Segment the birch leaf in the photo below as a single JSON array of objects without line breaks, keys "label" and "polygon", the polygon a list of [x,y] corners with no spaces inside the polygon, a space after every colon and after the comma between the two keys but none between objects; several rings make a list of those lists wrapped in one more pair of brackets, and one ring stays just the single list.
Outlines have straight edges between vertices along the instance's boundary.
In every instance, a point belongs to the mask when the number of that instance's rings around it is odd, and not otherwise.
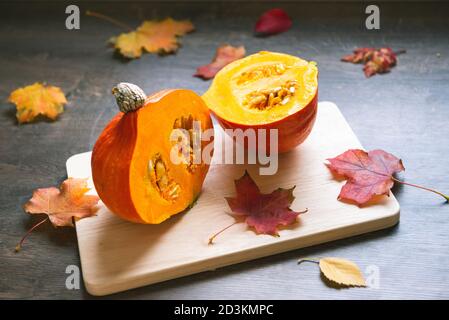
[{"label": "birch leaf", "polygon": [[341,285],[348,286],[352,286],[365,287],[366,285],[365,280],[359,268],[356,264],[351,261],[345,259],[329,257],[327,258],[323,258],[319,260],[319,266],[321,271],[327,279]]}]

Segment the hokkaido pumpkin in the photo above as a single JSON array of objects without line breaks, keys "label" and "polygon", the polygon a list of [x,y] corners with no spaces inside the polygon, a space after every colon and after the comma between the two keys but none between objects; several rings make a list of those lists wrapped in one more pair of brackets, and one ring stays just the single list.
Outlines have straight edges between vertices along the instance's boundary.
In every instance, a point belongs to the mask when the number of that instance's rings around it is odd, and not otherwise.
[{"label": "hokkaido pumpkin", "polygon": [[[183,89],[165,90],[147,97],[138,86],[122,82],[113,89],[120,111],[110,122],[100,135],[93,148],[91,164],[93,181],[99,197],[110,210],[122,218],[137,223],[157,224],[186,209],[197,199],[208,170],[209,164],[203,160],[202,152],[208,144],[210,156],[213,152],[213,144],[201,140],[201,134],[208,129],[213,130],[208,108],[200,97],[192,91]],[[199,147],[199,152],[193,149]]]},{"label": "hokkaido pumpkin", "polygon": [[[278,152],[284,152],[289,151],[304,141],[310,133],[314,124],[317,112],[318,86],[318,70],[315,62],[308,62],[297,57],[285,54],[263,51],[233,62],[229,64],[217,73],[210,87],[202,97],[224,129],[256,129],[256,137],[260,129],[277,129],[278,135]],[[270,137],[267,130],[265,144],[269,149]]]}]

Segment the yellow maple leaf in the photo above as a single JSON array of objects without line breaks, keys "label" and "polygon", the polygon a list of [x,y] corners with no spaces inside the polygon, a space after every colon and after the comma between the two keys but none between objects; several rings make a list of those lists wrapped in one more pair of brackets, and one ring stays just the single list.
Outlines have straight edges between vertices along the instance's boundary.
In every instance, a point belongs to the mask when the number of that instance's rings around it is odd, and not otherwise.
[{"label": "yellow maple leaf", "polygon": [[8,101],[15,104],[17,109],[16,116],[19,123],[24,123],[33,121],[38,115],[43,115],[53,120],[55,120],[59,114],[64,111],[63,105],[67,103],[66,97],[60,88],[53,86],[46,86],[37,82],[34,84],[14,90],[10,95]]},{"label": "yellow maple leaf", "polygon": [[321,271],[326,277],[328,279],[341,285],[350,286],[366,286],[364,278],[359,268],[356,264],[351,261],[345,259],[328,257],[330,258],[323,258],[319,260],[319,266]]},{"label": "yellow maple leaf", "polygon": [[139,58],[144,50],[151,53],[170,53],[175,51],[179,48],[179,43],[177,37],[185,34],[194,30],[193,24],[189,20],[177,21],[171,18],[167,18],[162,21],[145,21],[134,31],[127,33],[123,33],[116,37],[111,38],[111,42],[116,49],[125,57],[130,58]]}]

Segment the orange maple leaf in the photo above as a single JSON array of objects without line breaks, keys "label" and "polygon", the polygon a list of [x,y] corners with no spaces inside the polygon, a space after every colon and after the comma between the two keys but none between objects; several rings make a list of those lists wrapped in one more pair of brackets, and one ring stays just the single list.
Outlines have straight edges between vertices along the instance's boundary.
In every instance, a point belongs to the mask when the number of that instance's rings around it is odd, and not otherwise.
[{"label": "orange maple leaf", "polygon": [[168,53],[175,52],[180,45],[176,36],[181,36],[194,30],[193,24],[189,20],[177,21],[171,18],[167,18],[162,21],[145,21],[134,31],[127,33],[123,33],[116,37],[111,38],[110,40],[112,44],[124,57],[131,58],[139,58],[142,54],[144,50],[151,53]]},{"label": "orange maple leaf", "polygon": [[98,209],[96,205],[100,198],[95,195],[86,195],[85,193],[90,190],[87,186],[87,179],[68,178],[61,184],[60,188],[53,187],[45,188],[40,188],[34,191],[31,199],[24,205],[24,209],[27,213],[34,214],[38,214],[42,213],[47,214],[51,222],[55,226],[73,226],[72,216],[80,219],[94,215]]},{"label": "orange maple leaf", "polygon": [[100,198],[95,195],[86,195],[86,192],[90,190],[87,186],[87,179],[67,178],[61,185],[59,189],[55,187],[41,188],[34,191],[31,199],[24,205],[24,209],[27,213],[34,214],[47,214],[47,217],[36,224],[24,235],[15,249],[16,252],[20,251],[25,240],[32,231],[48,220],[55,226],[74,226],[72,218],[81,219],[95,215],[98,209],[97,204]]},{"label": "orange maple leaf", "polygon": [[8,101],[15,104],[17,111],[16,116],[19,123],[24,123],[33,121],[38,115],[43,115],[53,120],[55,120],[59,114],[64,111],[63,105],[67,103],[66,97],[59,87],[51,86],[46,86],[37,82],[34,84],[14,90],[10,95]]}]

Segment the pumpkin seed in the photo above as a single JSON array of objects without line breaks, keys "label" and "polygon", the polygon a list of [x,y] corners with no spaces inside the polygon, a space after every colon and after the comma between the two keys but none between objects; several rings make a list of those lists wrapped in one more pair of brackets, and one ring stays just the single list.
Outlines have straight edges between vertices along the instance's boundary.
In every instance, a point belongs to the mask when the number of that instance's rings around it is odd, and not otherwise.
[{"label": "pumpkin seed", "polygon": [[153,158],[149,160],[148,166],[150,178],[153,184],[156,189],[164,199],[171,201],[175,200],[179,196],[181,188],[169,175],[167,168],[160,155],[161,154],[156,154]]},{"label": "pumpkin seed", "polygon": [[285,105],[295,93],[296,89],[298,85],[296,80],[288,80],[284,85],[270,89],[260,89],[252,92],[247,95],[243,103],[250,108],[255,108],[261,110],[278,106],[279,105]]}]

